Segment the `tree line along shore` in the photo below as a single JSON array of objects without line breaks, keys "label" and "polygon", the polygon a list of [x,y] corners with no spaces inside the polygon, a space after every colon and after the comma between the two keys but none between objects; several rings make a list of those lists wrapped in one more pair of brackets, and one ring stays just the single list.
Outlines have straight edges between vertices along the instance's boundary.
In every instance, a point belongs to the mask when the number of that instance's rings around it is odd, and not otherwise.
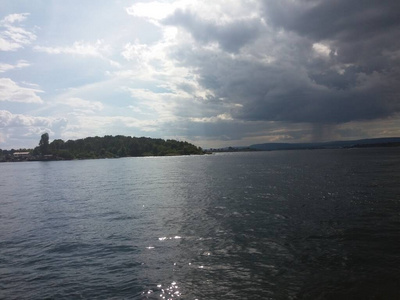
[{"label": "tree line along shore", "polygon": [[56,139],[49,143],[49,135],[46,133],[42,135],[38,146],[33,149],[5,150],[0,150],[0,161],[4,162],[11,161],[26,161],[49,160],[95,159],[100,158],[137,157],[146,156],[165,156],[188,155],[200,155],[205,152],[199,147],[185,141],[167,140],[144,137],[134,137],[118,135],[116,136],[107,135],[103,137],[88,137],[83,139],[63,141],[62,139]]}]

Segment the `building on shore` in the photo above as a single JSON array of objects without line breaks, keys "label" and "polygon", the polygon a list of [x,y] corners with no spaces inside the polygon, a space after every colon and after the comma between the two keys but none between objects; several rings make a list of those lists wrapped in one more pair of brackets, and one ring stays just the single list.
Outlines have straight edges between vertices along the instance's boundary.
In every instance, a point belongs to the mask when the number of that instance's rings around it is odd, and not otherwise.
[{"label": "building on shore", "polygon": [[14,152],[13,154],[14,158],[29,158],[30,156],[30,152]]}]

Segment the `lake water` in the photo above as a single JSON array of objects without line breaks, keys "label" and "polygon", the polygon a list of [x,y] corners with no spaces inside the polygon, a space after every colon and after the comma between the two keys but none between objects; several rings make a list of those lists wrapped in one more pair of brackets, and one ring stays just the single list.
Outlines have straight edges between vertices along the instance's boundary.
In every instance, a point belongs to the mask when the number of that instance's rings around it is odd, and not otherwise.
[{"label": "lake water", "polygon": [[101,160],[7,163],[0,163],[0,298],[5,299],[400,299],[400,148],[372,149],[289,151],[246,153],[229,153],[203,156],[132,158]]}]

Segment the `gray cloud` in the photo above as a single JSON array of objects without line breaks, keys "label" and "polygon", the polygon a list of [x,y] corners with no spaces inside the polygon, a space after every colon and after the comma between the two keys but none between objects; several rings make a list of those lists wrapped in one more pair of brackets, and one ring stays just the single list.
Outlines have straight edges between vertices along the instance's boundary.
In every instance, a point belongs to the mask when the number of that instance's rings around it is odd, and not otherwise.
[{"label": "gray cloud", "polygon": [[[238,30],[238,41],[223,34],[228,28],[205,23],[192,13],[179,11],[165,21],[169,24],[180,25],[189,30],[197,41],[206,43],[210,41],[217,40],[225,51],[237,50],[237,56],[233,57],[228,53],[219,52],[203,49],[194,53],[190,45],[183,45],[170,54],[183,65],[192,67],[199,76],[199,81],[202,86],[213,91],[215,98],[231,104],[241,104],[229,112],[237,121],[276,121],[293,123],[328,124],[337,124],[355,121],[382,119],[392,116],[400,112],[400,23],[399,18],[400,5],[393,1],[315,1],[305,0],[303,1],[264,1],[263,12],[267,25],[261,32],[256,20],[241,31],[235,25],[229,28],[232,35]],[[249,32],[249,40],[240,40],[241,33]],[[271,61],[267,63],[262,60],[263,55],[272,57]],[[247,43],[252,40],[251,46]]]},{"label": "gray cloud", "polygon": [[190,11],[176,10],[174,14],[166,18],[163,22],[166,25],[171,25],[183,27],[185,29],[190,32],[194,39],[201,43],[218,42],[221,48],[230,52],[238,52],[241,47],[256,39],[261,32],[263,26],[260,20],[255,18],[240,20],[221,25],[219,25],[213,22],[204,20]]},{"label": "gray cloud", "polygon": [[295,32],[314,41],[330,41],[332,49],[337,51],[338,60],[345,63],[354,63],[362,65],[365,70],[369,70],[390,65],[389,53],[400,50],[400,2],[393,0],[371,1],[358,0],[350,1],[343,0],[333,1],[310,0],[296,1],[275,1],[265,0],[264,5],[265,15],[272,25]]}]

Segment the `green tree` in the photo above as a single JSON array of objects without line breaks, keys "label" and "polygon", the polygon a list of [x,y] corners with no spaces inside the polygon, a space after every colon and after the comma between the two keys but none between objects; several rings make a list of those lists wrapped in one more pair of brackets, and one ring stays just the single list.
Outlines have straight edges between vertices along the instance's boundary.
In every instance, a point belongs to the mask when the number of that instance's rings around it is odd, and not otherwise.
[{"label": "green tree", "polygon": [[58,156],[65,159],[70,160],[74,159],[74,157],[72,153],[70,151],[66,150],[60,150],[58,154]]},{"label": "green tree", "polygon": [[65,144],[63,140],[59,139],[55,139],[54,141],[49,144],[48,151],[52,154],[58,154],[59,150],[65,149],[64,148],[64,144]]},{"label": "green tree", "polygon": [[33,153],[34,156],[39,156],[40,154],[40,150],[39,146],[38,146],[34,148]]},{"label": "green tree", "polygon": [[42,134],[39,144],[41,154],[44,155],[46,155],[48,153],[49,139],[49,134],[47,133],[43,133],[45,134]]}]

